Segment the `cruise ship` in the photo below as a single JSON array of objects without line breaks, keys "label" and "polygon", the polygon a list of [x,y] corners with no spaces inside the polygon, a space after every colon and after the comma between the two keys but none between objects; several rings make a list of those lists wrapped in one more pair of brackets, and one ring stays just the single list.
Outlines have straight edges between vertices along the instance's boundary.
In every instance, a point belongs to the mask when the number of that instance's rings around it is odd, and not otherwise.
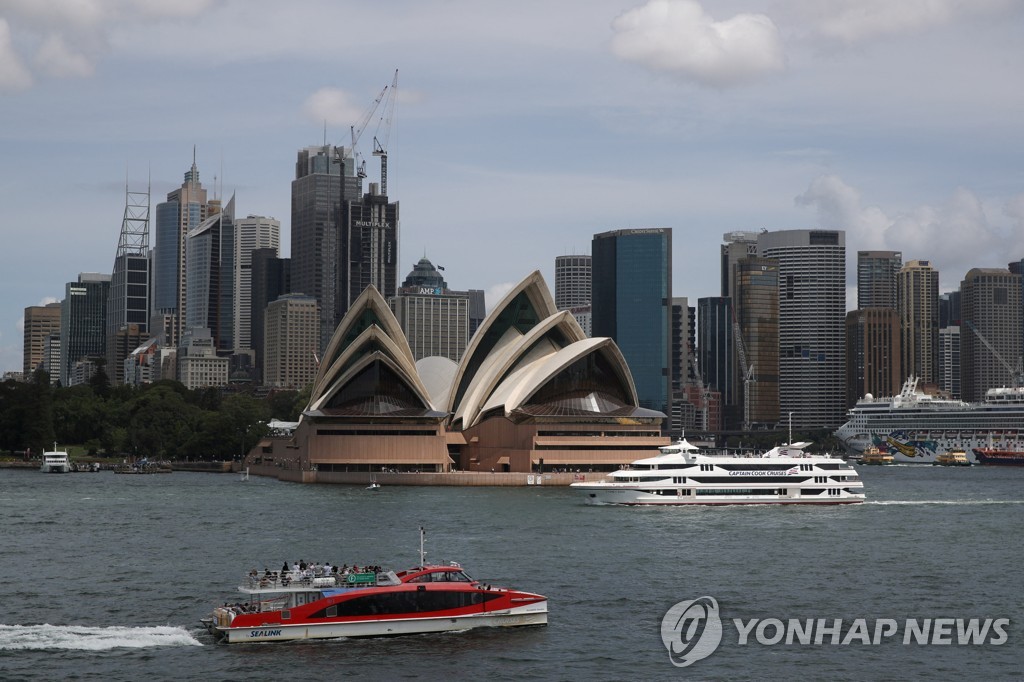
[{"label": "cruise ship", "polygon": [[835,433],[851,456],[859,456],[871,446],[892,454],[896,463],[934,463],[938,455],[952,451],[964,451],[972,463],[979,463],[973,450],[983,448],[1006,450],[1024,450],[1024,387],[988,389],[984,401],[975,403],[929,395],[918,389],[918,377],[909,377],[898,396],[878,398],[868,394],[849,410],[848,419]]},{"label": "cruise ship", "polygon": [[862,481],[852,465],[837,457],[807,454],[803,451],[810,443],[789,443],[758,455],[704,454],[684,439],[675,444],[661,448],[659,455],[634,461],[630,465],[610,474],[606,480],[572,483],[571,487],[584,493],[586,503],[597,505],[686,505],[847,504],[863,502],[865,498]]}]

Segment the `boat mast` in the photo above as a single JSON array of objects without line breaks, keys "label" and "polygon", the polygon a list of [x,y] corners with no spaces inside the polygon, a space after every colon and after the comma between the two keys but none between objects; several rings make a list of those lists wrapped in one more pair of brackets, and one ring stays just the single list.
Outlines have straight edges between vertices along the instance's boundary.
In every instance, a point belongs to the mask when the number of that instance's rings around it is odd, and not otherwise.
[{"label": "boat mast", "polygon": [[419,530],[420,532],[420,550],[419,548],[420,560],[419,564],[421,567],[425,566],[425,554],[424,545],[425,529],[421,526]]}]

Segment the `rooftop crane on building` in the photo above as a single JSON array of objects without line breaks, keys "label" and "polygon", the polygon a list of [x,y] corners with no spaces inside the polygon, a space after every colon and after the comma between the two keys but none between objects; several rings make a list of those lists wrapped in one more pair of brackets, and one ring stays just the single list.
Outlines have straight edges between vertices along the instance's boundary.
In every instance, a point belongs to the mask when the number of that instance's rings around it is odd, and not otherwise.
[{"label": "rooftop crane on building", "polygon": [[366,164],[357,150],[357,144],[365,129],[370,120],[373,116],[388,91],[388,86],[385,86],[356,124],[350,127],[351,141],[351,145],[349,153],[353,159],[356,172],[359,178],[366,178]]},{"label": "rooftop crane on building", "polygon": [[396,68],[390,89],[386,88],[388,94],[382,113],[381,118],[378,122],[378,131],[373,140],[373,155],[381,157],[381,173],[380,190],[382,195],[387,196],[387,151],[391,129],[398,83],[398,71]]}]

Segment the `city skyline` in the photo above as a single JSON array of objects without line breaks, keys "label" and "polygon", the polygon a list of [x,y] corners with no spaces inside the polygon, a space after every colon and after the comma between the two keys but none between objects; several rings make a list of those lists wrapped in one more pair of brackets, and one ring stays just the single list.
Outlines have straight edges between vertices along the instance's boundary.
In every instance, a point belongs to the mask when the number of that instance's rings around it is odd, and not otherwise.
[{"label": "city skyline", "polygon": [[[1002,268],[1023,256],[1024,199],[1018,166],[1020,91],[1013,87],[1024,11],[1020,2],[832,2],[825,8],[811,2],[566,2],[556,6],[398,3],[388,8],[319,2],[275,3],[201,0],[159,8],[144,2],[93,2],[6,5],[0,11],[0,167],[5,249],[0,310],[0,371],[22,368],[23,308],[58,300],[80,272],[109,273],[122,221],[125,191],[151,190],[151,207],[179,185],[194,153],[210,198],[237,196],[239,215],[258,214],[282,221],[282,256],[290,255],[290,189],[296,150],[323,142],[347,146],[350,132],[397,67],[401,74],[389,158],[389,196],[403,205],[398,270],[404,273],[423,252],[444,267],[453,290],[484,289],[491,303],[526,273],[539,268],[552,286],[554,257],[586,251],[592,235],[611,230],[664,226],[673,228],[673,293],[691,300],[719,295],[718,251],[723,233],[740,230],[828,229],[846,231],[848,310],[856,307],[854,259],[858,250],[900,250],[905,260],[931,260],[939,274],[939,291],[953,291],[971,268]],[[336,32],[341,38],[313,47],[309,29],[329,25],[366,28]],[[375,182],[371,123],[359,146]],[[698,65],[684,47],[703,47],[712,57]]]}]

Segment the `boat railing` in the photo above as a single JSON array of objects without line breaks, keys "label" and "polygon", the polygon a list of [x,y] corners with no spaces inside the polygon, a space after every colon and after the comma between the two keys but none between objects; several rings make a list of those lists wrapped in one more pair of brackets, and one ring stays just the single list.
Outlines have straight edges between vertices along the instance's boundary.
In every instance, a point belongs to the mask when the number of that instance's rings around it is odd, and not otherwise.
[{"label": "boat railing", "polygon": [[310,573],[301,571],[266,571],[262,573],[250,573],[244,576],[240,588],[246,590],[256,590],[344,588],[367,587],[401,583],[391,570],[379,573],[369,572],[355,572],[323,574]]}]

